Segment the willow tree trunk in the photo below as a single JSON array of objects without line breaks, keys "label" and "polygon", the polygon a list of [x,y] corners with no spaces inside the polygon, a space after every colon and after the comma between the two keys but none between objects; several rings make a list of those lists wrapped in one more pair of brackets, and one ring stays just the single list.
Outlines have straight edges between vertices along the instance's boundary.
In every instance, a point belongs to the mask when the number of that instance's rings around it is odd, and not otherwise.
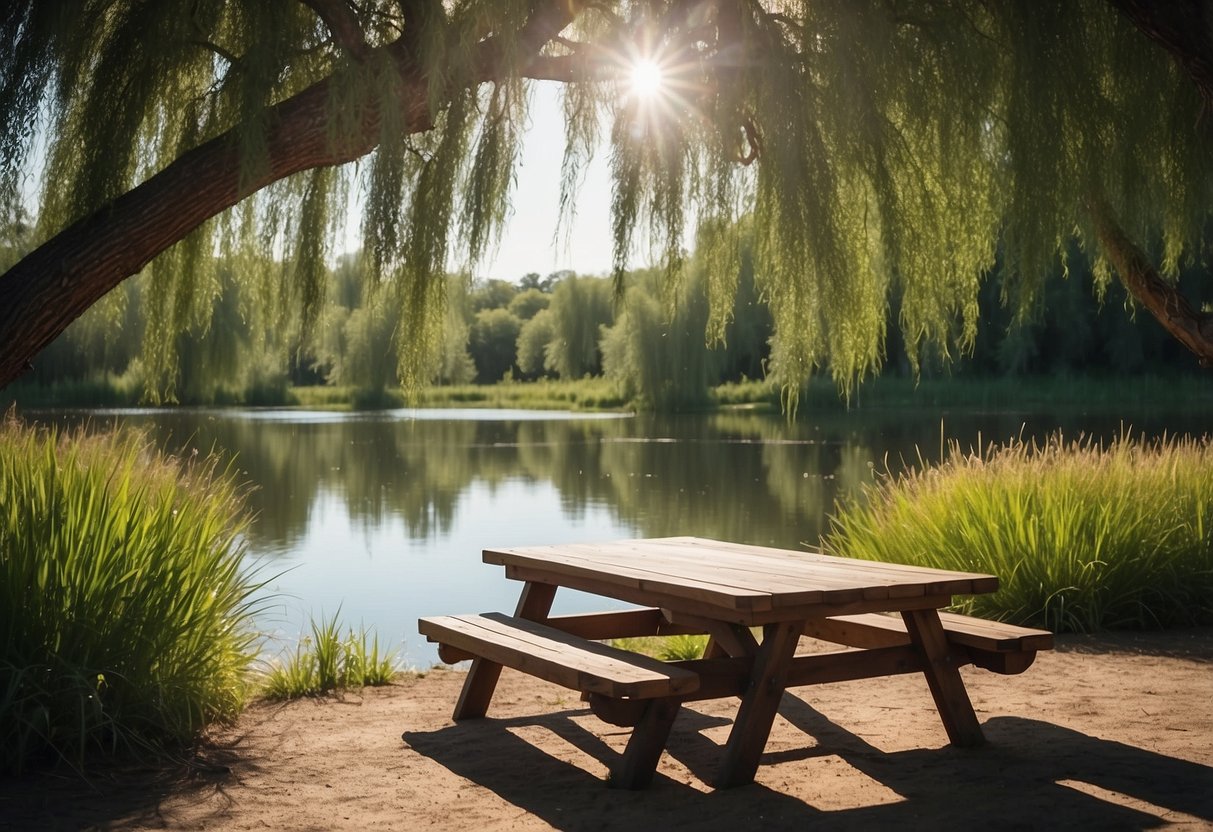
[{"label": "willow tree trunk", "polygon": [[[306,169],[344,163],[369,153],[379,141],[378,117],[367,117],[358,134],[336,144],[328,127],[329,84],[324,80],[269,110],[268,164],[253,177],[242,175],[236,128],[183,154],[160,172],[91,215],[76,222],[24,258],[0,278],[0,345],[0,388],[27,369],[33,356],[57,337],[71,322],[129,276],[138,273],[146,264],[208,220],[271,183]],[[418,80],[405,86],[410,93],[408,128],[414,131],[430,127],[425,85]]]},{"label": "willow tree trunk", "polygon": [[[370,91],[360,110],[366,114],[357,129],[336,140],[330,122],[330,82],[326,78],[266,111],[268,163],[252,176],[242,170],[237,127],[183,154],[154,176],[54,236],[0,277],[0,389],[29,369],[32,358],[108,292],[209,219],[261,189],[292,174],[317,167],[342,164],[364,156],[377,146],[381,138],[379,109]],[[516,32],[492,37],[478,43],[473,72],[463,82],[471,87],[519,70],[573,20],[580,3],[564,0],[535,3],[529,18]],[[421,46],[414,42],[418,30],[408,29],[395,43],[382,47],[401,75],[398,106],[404,131],[411,134],[433,128],[429,83],[414,57]],[[511,37],[514,49],[505,49],[503,37]]]},{"label": "willow tree trunk", "polygon": [[[358,132],[334,144],[327,114],[328,82],[323,81],[269,110],[268,165],[254,178],[242,178],[236,128],[182,155],[159,173],[40,246],[0,278],[0,389],[23,373],[35,355],[100,298],[198,226],[272,182],[310,168],[344,163],[369,153],[379,142],[379,119],[372,105]],[[1196,311],[1160,275],[1104,208],[1095,213],[1101,240],[1133,297],[1206,364],[1213,364],[1213,326],[1208,315]],[[1155,4],[1132,0],[1107,0],[1173,56],[1213,108],[1213,42],[1204,5],[1198,0],[1179,0],[1174,4]],[[583,4],[577,0],[549,0],[535,3],[531,18],[517,34],[516,50],[503,49],[501,42],[481,42],[477,75],[466,82],[478,83],[501,76],[505,55],[532,56],[571,21]],[[395,46],[381,47],[392,52],[404,76],[402,109],[406,130],[416,133],[432,126],[425,80],[402,55],[409,30]],[[345,14],[330,15],[340,40],[352,54],[365,57],[365,45],[347,31]],[[313,7],[341,12],[341,4],[312,0]],[[415,4],[423,10],[431,0]],[[530,77],[562,77],[539,73]]]},{"label": "willow tree trunk", "polygon": [[1102,199],[1093,198],[1088,203],[1100,242],[1126,288],[1135,301],[1150,312],[1171,335],[1196,355],[1201,365],[1206,367],[1213,366],[1213,315],[1196,310],[1173,283],[1164,280],[1148,257],[1127,235]]},{"label": "willow tree trunk", "polygon": [[[1196,355],[1202,366],[1213,367],[1213,316],[1194,309],[1173,285],[1162,279],[1154,265],[1124,232],[1104,201],[1097,198],[1089,202],[1100,241],[1130,294],[1159,321],[1168,332]],[[1213,133],[1213,8],[1204,0],[1172,0],[1162,3],[1151,0],[1107,0],[1110,4],[1134,24],[1141,32],[1168,52],[1178,67],[1188,75],[1203,100],[1202,122],[1193,128]]]}]

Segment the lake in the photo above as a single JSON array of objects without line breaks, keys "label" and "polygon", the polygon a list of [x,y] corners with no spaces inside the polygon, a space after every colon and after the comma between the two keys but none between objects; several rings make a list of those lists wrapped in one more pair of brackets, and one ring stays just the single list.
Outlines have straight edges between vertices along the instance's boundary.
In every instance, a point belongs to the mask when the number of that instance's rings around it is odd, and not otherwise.
[{"label": "lake", "polygon": [[[268,607],[260,622],[275,642],[288,645],[298,638],[309,616],[339,612],[345,624],[372,628],[412,666],[425,667],[437,661],[436,651],[416,633],[416,618],[433,614],[512,610],[520,587],[479,559],[484,547],[688,535],[793,548],[814,544],[827,529],[836,499],[854,495],[880,470],[938,458],[944,441],[956,440],[966,447],[1015,437],[1040,438],[1060,428],[1071,438],[1082,432],[1110,439],[1127,424],[1148,435],[1213,432],[1213,414],[977,413],[884,410],[819,416],[802,411],[794,423],[777,414],[739,410],[700,415],[666,416],[487,410],[406,410],[360,413],[244,409],[136,410],[28,413],[28,418],[97,426],[117,422],[147,429],[159,444],[179,452],[218,450],[235,455],[235,467],[255,487],[250,501],[258,516],[250,534],[250,563],[267,582]],[[557,594],[555,612],[572,612],[611,607],[601,599],[566,592]]]}]

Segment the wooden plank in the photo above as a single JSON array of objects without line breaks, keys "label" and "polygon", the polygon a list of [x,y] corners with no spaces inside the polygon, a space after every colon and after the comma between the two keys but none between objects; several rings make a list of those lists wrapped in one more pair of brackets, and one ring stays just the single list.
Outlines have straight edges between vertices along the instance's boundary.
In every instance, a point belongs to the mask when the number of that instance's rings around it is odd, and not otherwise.
[{"label": "wooden plank", "polygon": [[[746,623],[756,614],[755,610],[736,607],[731,598],[725,598],[721,604],[669,594],[647,585],[643,586],[620,582],[608,581],[591,571],[580,574],[572,572],[559,577],[562,586],[645,606],[682,609],[690,612],[720,619]],[[553,579],[549,570],[521,565],[507,564],[505,568],[506,577],[513,580],[528,581]]]},{"label": "wooden plank", "polygon": [[498,562],[508,567],[522,567],[545,582],[567,585],[573,580],[590,580],[614,589],[601,593],[613,597],[625,598],[617,593],[625,591],[658,592],[668,596],[707,603],[719,607],[737,609],[768,609],[771,604],[770,593],[729,586],[719,582],[706,581],[666,574],[635,564],[601,563],[553,552],[543,557],[529,556],[513,556],[498,560],[490,559],[491,550],[485,550],[485,562]]},{"label": "wooden plank", "polygon": [[[795,552],[688,538],[679,538],[509,549],[485,550],[485,562],[528,566],[537,569],[549,568],[562,575],[573,570],[612,582],[648,580],[650,585],[677,597],[693,597],[719,604],[719,598],[704,597],[703,590],[739,597],[768,594],[772,605],[797,607],[816,602],[839,604],[862,598],[866,600],[993,591],[998,586],[995,576],[839,558],[812,552]],[[760,608],[752,601],[748,608]]]},{"label": "wooden plank", "polygon": [[[775,592],[795,603],[810,603],[823,600],[823,588],[835,588],[839,599],[862,598],[862,588],[832,579],[813,582],[791,575],[781,575],[755,570],[747,565],[737,566],[694,557],[666,557],[657,552],[605,550],[599,555],[589,546],[570,546],[545,554],[543,558],[507,558],[505,564],[525,564],[537,569],[542,564],[551,564],[563,572],[573,568],[593,571],[606,580],[617,582],[620,577],[632,577],[644,580],[651,586],[663,585],[667,592],[682,597],[703,598],[703,590],[708,587],[715,596],[721,593],[738,598],[762,597],[767,598]],[[486,560],[493,562],[487,551]],[[757,606],[750,602],[747,607]]]},{"label": "wooden plank", "polygon": [[[1053,648],[1053,634],[1047,631],[951,613],[940,612],[939,617],[949,643],[995,652],[1031,652]],[[909,639],[905,623],[898,617],[876,614],[863,614],[806,621],[805,635],[855,647],[868,647],[907,643]]]},{"label": "wooden plank", "polygon": [[644,699],[693,691],[699,684],[694,673],[647,657],[576,637],[544,625],[494,613],[478,616],[450,616],[422,619],[418,628],[428,637],[479,655],[488,661],[511,667],[572,689],[603,694],[608,696]]},{"label": "wooden plank", "polygon": [[[672,545],[685,551],[695,549],[738,554],[748,558],[787,559],[802,563],[832,564],[836,566],[846,565],[853,569],[868,570],[877,574],[886,574],[896,581],[916,581],[929,580],[949,582],[954,581],[976,580],[983,585],[987,585],[991,579],[997,581],[996,576],[983,573],[974,573],[879,561],[845,558],[827,555],[815,549],[790,550],[689,537],[652,539],[647,543]],[[979,591],[995,591],[995,587]]]},{"label": "wooden plank", "polygon": [[911,640],[921,653],[923,660],[923,672],[950,740],[955,745],[963,748],[984,744],[984,736],[959,673],[957,660],[949,653],[946,637],[936,610],[915,610],[902,613]]},{"label": "wooden plank", "polygon": [[764,636],[758,653],[755,657],[748,688],[745,692],[732,730],[724,750],[722,761],[714,785],[724,788],[752,782],[786,683],[788,671],[799,638],[801,626],[798,622],[784,622],[764,627]]},{"label": "wooden plank", "polygon": [[825,592],[833,590],[833,600],[840,601],[869,597],[887,597],[887,587],[844,575],[832,568],[827,570],[807,570],[791,561],[766,561],[723,554],[634,546],[599,546],[582,544],[559,547],[555,556],[562,560],[573,560],[606,571],[619,572],[642,567],[671,579],[715,583],[740,590],[779,595],[795,603],[809,603],[826,600]]},{"label": "wooden plank", "polygon": [[918,650],[908,645],[798,656],[793,659],[787,675],[787,688],[848,681],[924,671],[924,662]]},{"label": "wooden plank", "polygon": [[755,613],[751,618],[754,624],[761,624],[786,620],[799,620],[802,624],[807,618],[826,617],[892,610],[935,610],[949,605],[952,601],[951,596],[915,596],[905,598],[859,601],[837,604],[821,604],[796,608],[778,608],[768,612]]},{"label": "wooden plank", "polygon": [[558,547],[544,547],[539,551],[514,551],[511,556],[494,560],[489,549],[484,553],[487,562],[518,563],[540,568],[547,566],[562,574],[570,569],[589,569],[609,579],[630,578],[641,580],[671,582],[692,592],[705,589],[711,592],[742,596],[767,594],[767,589],[755,590],[737,584],[728,576],[723,576],[710,564],[700,563],[701,570],[697,573],[686,568],[686,564],[672,563],[665,559],[643,553],[608,549],[600,553],[592,546],[572,544]]},{"label": "wooden plank", "polygon": [[[795,656],[789,662],[784,687],[790,688],[920,672],[924,669],[923,659],[916,648],[907,644],[902,646]],[[747,692],[753,660],[752,656],[735,658],[684,660],[670,664],[695,672],[701,681],[698,689],[681,697],[684,702],[724,698],[743,695]],[[626,715],[617,710],[608,710],[612,717],[626,719]],[[957,656],[958,665],[968,664],[967,653]],[[613,724],[631,724],[602,717]],[[591,708],[598,713],[593,703],[595,697],[591,695]]]},{"label": "wooden plank", "polygon": [[[473,661],[456,704],[453,715],[454,720],[481,718],[486,714],[502,669],[502,665],[477,656]],[[556,590],[556,585],[528,581],[523,587],[515,612],[515,616],[541,622],[549,614]]]},{"label": "wooden plank", "polygon": [[975,647],[1000,651],[1032,651],[1052,649],[1054,645],[1053,632],[951,613],[941,612],[940,619],[950,641]]},{"label": "wooden plank", "polygon": [[[570,574],[560,578],[561,585],[566,587],[642,605],[673,609],[698,616],[751,626],[758,626],[775,622],[877,611],[909,609],[937,609],[951,604],[951,596],[917,596],[909,598],[855,601],[837,604],[807,604],[795,607],[741,609],[728,604],[723,605],[667,594],[650,587],[635,587],[609,582],[591,572],[584,576]],[[552,581],[552,576],[547,570],[507,564],[505,568],[507,578],[523,581]]]},{"label": "wooden plank", "polygon": [[697,701],[742,696],[747,691],[754,662],[754,656],[736,657],[706,658],[671,662],[672,665],[695,672],[699,676],[700,686],[696,691],[682,696],[683,701]]},{"label": "wooden plank", "polygon": [[716,582],[740,589],[778,595],[792,603],[812,603],[830,600],[839,601],[888,597],[887,587],[830,570],[810,571],[790,560],[765,560],[718,553],[657,548],[637,548],[631,551],[605,550],[599,553],[591,547],[584,546],[565,553],[563,546],[562,553],[599,564],[604,568],[625,568],[642,562],[646,568],[674,577]]},{"label": "wooden plank", "polygon": [[566,615],[547,617],[546,624],[568,633],[592,640],[670,635],[701,634],[706,630],[676,625],[666,620],[659,608],[651,608]]},{"label": "wooden plank", "polygon": [[670,538],[647,541],[652,544],[668,544],[686,552],[697,550],[718,557],[727,554],[734,554],[753,562],[792,561],[804,567],[815,568],[855,576],[867,576],[866,580],[891,584],[921,585],[932,594],[964,594],[996,591],[998,585],[996,576],[980,573],[963,572],[910,565],[830,556],[814,550],[797,551],[693,538]]},{"label": "wooden plank", "polygon": [[910,644],[910,639],[901,619],[874,613],[844,615],[825,618],[814,618],[806,620],[803,631],[805,636],[852,647],[869,649]]}]

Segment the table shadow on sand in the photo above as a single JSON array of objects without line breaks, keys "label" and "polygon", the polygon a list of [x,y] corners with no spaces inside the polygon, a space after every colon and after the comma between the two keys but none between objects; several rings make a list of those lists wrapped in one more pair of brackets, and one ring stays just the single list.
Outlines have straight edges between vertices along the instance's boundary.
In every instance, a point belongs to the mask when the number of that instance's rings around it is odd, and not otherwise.
[{"label": "table shadow on sand", "polygon": [[[586,712],[577,710],[532,717],[468,721],[429,732],[405,732],[407,746],[559,829],[654,828],[736,829],[739,811],[770,828],[858,829],[951,826],[955,828],[1019,829],[1040,828],[1149,829],[1180,820],[1213,825],[1213,768],[1096,737],[1039,720],[1000,716],[983,723],[989,744],[975,749],[937,748],[884,752],[837,725],[795,695],[785,693],[779,714],[808,736],[804,747],[764,753],[762,766],[833,755],[895,796],[879,805],[824,809],[759,783],[706,793],[659,772],[650,789],[637,792],[613,790],[586,769],[550,755],[517,734],[525,729],[548,730],[582,752],[607,766],[618,752],[577,722]],[[702,732],[728,722],[684,708],[675,726],[666,752],[702,782],[711,782],[720,747]],[[578,807],[570,812],[569,795],[578,792]],[[598,789],[586,811],[586,790]]]}]

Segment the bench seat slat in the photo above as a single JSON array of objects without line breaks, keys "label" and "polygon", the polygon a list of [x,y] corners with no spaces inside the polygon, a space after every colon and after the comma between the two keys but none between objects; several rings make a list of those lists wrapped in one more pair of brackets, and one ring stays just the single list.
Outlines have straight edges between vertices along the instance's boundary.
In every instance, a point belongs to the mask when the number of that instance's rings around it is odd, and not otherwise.
[{"label": "bench seat slat", "polygon": [[644,656],[587,640],[538,623],[497,613],[488,613],[481,615],[442,616],[419,619],[419,631],[429,639],[572,689],[619,698],[645,699],[672,696],[694,691],[700,682],[697,674]]},{"label": "bench seat slat", "polygon": [[[1052,649],[1054,641],[1052,632],[951,613],[940,612],[942,626],[949,641],[979,650],[994,652],[1030,652]],[[827,620],[858,631],[879,631],[887,634],[887,640],[876,636],[881,644],[895,644],[908,637],[904,621],[898,616],[890,616],[877,613],[855,615],[843,615],[831,617]],[[814,636],[815,622],[810,622],[806,629],[806,635]],[[870,646],[866,643],[855,646]]]}]

